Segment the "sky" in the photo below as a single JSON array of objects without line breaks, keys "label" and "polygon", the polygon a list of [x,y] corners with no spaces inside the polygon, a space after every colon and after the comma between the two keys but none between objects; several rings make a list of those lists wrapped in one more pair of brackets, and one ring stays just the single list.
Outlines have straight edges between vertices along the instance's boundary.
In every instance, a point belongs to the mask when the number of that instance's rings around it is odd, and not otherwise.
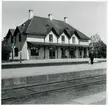
[{"label": "sky", "polygon": [[2,40],[7,33],[10,28],[15,29],[17,25],[18,26],[22,24],[24,22],[29,18],[28,10],[31,9],[32,9],[35,16],[46,17],[51,13],[53,17],[53,19],[62,20],[64,20],[64,17],[68,17],[68,23],[89,37],[93,35],[98,34],[105,43],[107,43],[107,31],[106,27],[107,3],[105,2],[92,2],[94,1],[89,2],[85,2],[61,1],[2,1]]}]

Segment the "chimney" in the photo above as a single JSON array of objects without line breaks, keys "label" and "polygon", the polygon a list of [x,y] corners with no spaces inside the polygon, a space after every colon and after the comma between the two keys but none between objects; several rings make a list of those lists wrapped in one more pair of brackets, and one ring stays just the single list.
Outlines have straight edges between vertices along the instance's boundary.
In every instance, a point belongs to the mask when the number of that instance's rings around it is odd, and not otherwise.
[{"label": "chimney", "polygon": [[29,18],[30,20],[33,16],[33,10],[30,9],[29,12]]},{"label": "chimney", "polygon": [[52,20],[52,14],[48,14],[49,19]]},{"label": "chimney", "polygon": [[68,22],[68,17],[64,17],[64,20],[67,24]]}]

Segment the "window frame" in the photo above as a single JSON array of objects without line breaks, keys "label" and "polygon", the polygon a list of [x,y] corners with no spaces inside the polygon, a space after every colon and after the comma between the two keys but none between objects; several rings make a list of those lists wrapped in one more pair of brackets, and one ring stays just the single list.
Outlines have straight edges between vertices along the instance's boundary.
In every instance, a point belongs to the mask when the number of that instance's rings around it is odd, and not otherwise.
[{"label": "window frame", "polygon": [[17,46],[14,50],[15,54],[15,57],[18,57],[18,50]]},{"label": "window frame", "polygon": [[53,34],[49,34],[49,42],[53,42]]},{"label": "window frame", "polygon": [[38,48],[35,48],[31,49],[31,56],[39,56],[39,49]]},{"label": "window frame", "polygon": [[63,34],[61,37],[61,41],[64,42],[65,42],[65,36]]},{"label": "window frame", "polygon": [[72,43],[75,44],[76,42],[75,37],[72,37]]}]

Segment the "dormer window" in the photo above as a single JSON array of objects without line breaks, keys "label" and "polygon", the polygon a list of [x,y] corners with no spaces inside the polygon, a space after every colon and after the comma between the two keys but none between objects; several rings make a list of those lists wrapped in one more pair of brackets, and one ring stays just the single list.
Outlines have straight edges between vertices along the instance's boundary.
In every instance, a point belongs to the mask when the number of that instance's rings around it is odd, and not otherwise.
[{"label": "dormer window", "polygon": [[22,24],[23,27],[25,27],[25,24]]},{"label": "dormer window", "polygon": [[48,24],[45,26],[48,28],[50,28]]},{"label": "dormer window", "polygon": [[51,34],[49,34],[49,42],[53,42],[53,35]]},{"label": "dormer window", "polygon": [[75,43],[75,37],[72,37],[72,43]]},{"label": "dormer window", "polygon": [[65,36],[62,36],[61,38],[62,42],[65,42]]}]

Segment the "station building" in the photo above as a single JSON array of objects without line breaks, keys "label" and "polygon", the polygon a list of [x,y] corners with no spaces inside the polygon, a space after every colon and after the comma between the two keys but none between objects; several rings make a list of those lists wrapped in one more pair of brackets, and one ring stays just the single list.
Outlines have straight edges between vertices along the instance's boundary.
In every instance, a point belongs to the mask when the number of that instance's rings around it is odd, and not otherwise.
[{"label": "station building", "polygon": [[10,56],[10,59],[20,59],[21,56],[21,59],[28,59],[26,60],[33,59],[53,59],[70,58],[86,58],[88,55],[89,46],[90,38],[75,28],[71,26],[68,22],[68,18],[66,17],[64,17],[64,21],[58,20],[53,19],[52,14],[48,14],[48,18],[41,17],[35,16],[33,14],[33,10],[29,10],[29,19],[19,26],[16,26],[16,29],[9,29],[9,30],[5,38],[10,46],[13,48],[12,52]]}]

